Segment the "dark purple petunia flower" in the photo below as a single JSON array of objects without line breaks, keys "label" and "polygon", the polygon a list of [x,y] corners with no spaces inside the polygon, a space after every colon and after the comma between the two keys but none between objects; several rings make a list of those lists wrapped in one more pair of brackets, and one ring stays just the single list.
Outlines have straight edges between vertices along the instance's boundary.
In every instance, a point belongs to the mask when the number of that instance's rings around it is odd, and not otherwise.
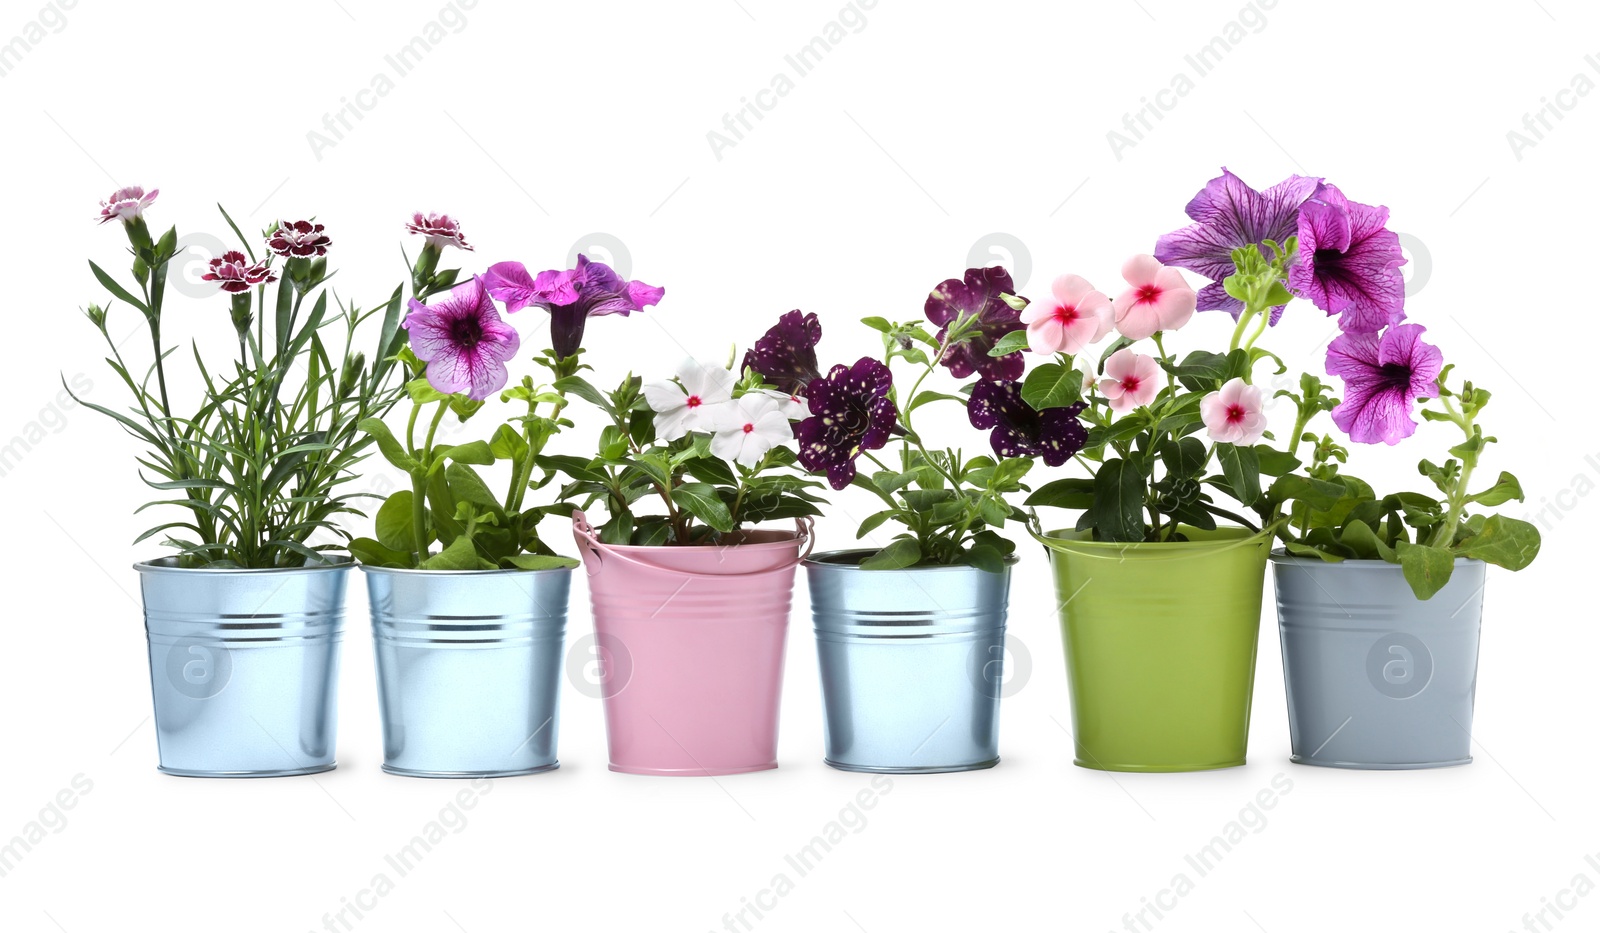
[{"label": "dark purple petunia flower", "polygon": [[898,416],[897,408],[888,395],[892,383],[891,372],[884,363],[865,356],[852,366],[835,365],[826,376],[812,380],[806,390],[811,417],[799,422],[793,430],[799,443],[798,460],[810,472],[826,472],[830,484],[836,491],[848,487],[856,476],[855,461],[862,451],[881,448],[887,442]]},{"label": "dark purple petunia flower", "polygon": [[275,253],[286,258],[307,258],[324,256],[331,245],[331,240],[324,232],[324,225],[305,220],[295,222],[281,221],[267,240],[266,246]]},{"label": "dark purple petunia flower", "polygon": [[[1316,189],[1322,179],[1295,175],[1263,191],[1258,192],[1224,167],[1222,175],[1212,179],[1186,206],[1185,213],[1196,223],[1159,237],[1153,254],[1162,264],[1179,266],[1204,276],[1212,281],[1198,292],[1197,310],[1228,310],[1236,319],[1243,308],[1243,302],[1228,295],[1221,283],[1236,271],[1231,256],[1232,250],[1271,239],[1281,244],[1297,233],[1301,207]],[[1275,325],[1285,306],[1274,307],[1269,322]]]},{"label": "dark purple petunia flower", "polygon": [[1331,342],[1326,361],[1327,374],[1340,376],[1344,382],[1344,399],[1330,414],[1336,424],[1356,442],[1395,444],[1414,433],[1417,424],[1410,418],[1415,399],[1435,397],[1437,390],[1436,382],[1442,368],[1442,355],[1438,348],[1420,340],[1426,328],[1416,324],[1391,325],[1382,333],[1344,333]]},{"label": "dark purple petunia flower", "polygon": [[1291,290],[1310,299],[1315,306],[1331,315],[1340,314],[1339,329],[1358,334],[1375,333],[1404,319],[1404,281],[1398,269],[1405,261],[1396,233],[1385,228],[1389,209],[1350,201],[1335,186],[1322,184],[1301,209],[1298,225],[1299,259],[1290,271],[1288,283]]},{"label": "dark purple petunia flower", "polygon": [[1041,457],[1048,466],[1060,466],[1087,444],[1087,430],[1077,417],[1087,406],[1080,401],[1068,406],[1036,411],[1023,400],[1020,382],[983,380],[974,387],[967,408],[971,424],[978,429],[991,429],[990,442],[995,453],[1002,457]]},{"label": "dark purple petunia flower", "polygon": [[1004,335],[1025,328],[1020,319],[1021,310],[1010,306],[1001,296],[1015,293],[1012,278],[1004,267],[998,265],[986,268],[969,268],[962,279],[949,279],[942,282],[931,292],[925,304],[925,317],[941,328],[937,336],[941,342],[956,319],[977,316],[979,325],[965,339],[947,349],[941,362],[958,378],[965,378],[976,372],[984,379],[1011,380],[1019,378],[1025,368],[1021,351],[998,357],[989,357],[988,352]]},{"label": "dark purple petunia flower", "polygon": [[203,281],[217,282],[223,291],[232,294],[243,293],[255,286],[276,281],[277,273],[269,268],[265,260],[251,263],[243,252],[237,251],[227,251],[222,256],[211,259],[208,264],[208,271],[200,276]]},{"label": "dark purple petunia flower", "polygon": [[482,400],[502,388],[509,379],[505,362],[513,358],[520,347],[520,339],[515,330],[502,320],[480,277],[476,276],[453,287],[446,298],[430,306],[412,298],[409,303],[410,312],[402,323],[409,333],[412,352],[426,363],[426,377],[433,389],[446,394],[466,393],[471,399]]},{"label": "dark purple petunia flower", "polygon": [[758,372],[767,382],[789,394],[801,393],[810,381],[820,376],[815,348],[821,337],[820,323],[815,313],[802,314],[798,309],[782,314],[777,324],[767,331],[744,356],[742,367]]},{"label": "dark purple petunia flower", "polygon": [[626,315],[658,303],[665,289],[623,279],[606,264],[590,261],[580,253],[577,266],[570,270],[547,270],[534,278],[520,262],[503,262],[492,265],[484,276],[490,295],[506,304],[508,314],[534,304],[551,313],[551,344],[559,357],[566,358],[578,352],[588,317],[616,314]]}]

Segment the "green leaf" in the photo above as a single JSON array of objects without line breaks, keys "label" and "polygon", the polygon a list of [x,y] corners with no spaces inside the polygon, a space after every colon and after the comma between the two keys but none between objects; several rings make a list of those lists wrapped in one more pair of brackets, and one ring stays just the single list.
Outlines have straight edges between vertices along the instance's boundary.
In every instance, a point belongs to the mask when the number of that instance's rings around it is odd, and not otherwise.
[{"label": "green leaf", "polygon": [[381,567],[406,568],[411,566],[414,555],[408,551],[394,550],[371,538],[362,537],[353,539],[347,544],[347,549],[356,560],[365,565]]},{"label": "green leaf", "polygon": [[1191,477],[1200,473],[1204,468],[1207,458],[1205,444],[1195,437],[1185,437],[1178,441],[1166,440],[1160,446],[1160,456],[1169,474],[1180,477]]},{"label": "green leaf", "polygon": [[891,570],[914,566],[921,561],[922,555],[919,542],[913,537],[901,537],[862,561],[859,566],[864,570]]},{"label": "green leaf", "polygon": [[1257,457],[1259,472],[1263,475],[1278,477],[1291,473],[1301,465],[1301,461],[1289,454],[1266,445],[1257,445],[1254,449]]},{"label": "green leaf", "polygon": [[1027,349],[1029,344],[1026,330],[1018,330],[1005,334],[989,351],[988,356],[993,357],[1004,356]]},{"label": "green leaf", "polygon": [[1220,383],[1228,378],[1232,366],[1228,356],[1204,351],[1192,351],[1178,364],[1161,363],[1162,368],[1176,377],[1200,380],[1213,380]]},{"label": "green leaf", "polygon": [[1461,549],[1467,557],[1478,559],[1514,571],[1526,568],[1537,556],[1542,545],[1541,534],[1535,526],[1527,522],[1498,515],[1487,517],[1478,533],[1462,542]]},{"label": "green leaf", "polygon": [[872,514],[866,519],[862,521],[856,534],[857,539],[863,538],[872,531],[897,514],[896,510],[884,510]]},{"label": "green leaf", "polygon": [[518,554],[502,558],[503,563],[508,563],[518,569],[530,571],[574,568],[578,566],[580,562],[571,558],[554,555],[530,554]]},{"label": "green leaf", "polygon": [[410,456],[385,423],[377,418],[365,418],[356,425],[360,430],[373,437],[385,459],[398,468],[409,472],[421,468],[420,463]]},{"label": "green leaf", "polygon": [[1516,477],[1507,472],[1501,472],[1495,484],[1488,489],[1469,497],[1468,501],[1487,506],[1496,506],[1511,500],[1525,501],[1525,495]]},{"label": "green leaf", "polygon": [[961,397],[938,392],[934,390],[923,390],[912,401],[905,411],[909,413],[931,402],[944,400],[957,402],[965,404],[967,400]]},{"label": "green leaf", "polygon": [[410,553],[420,550],[415,538],[413,522],[413,504],[414,498],[412,490],[402,489],[389,496],[378,510],[374,520],[376,538],[385,547],[394,551]]},{"label": "green leaf", "polygon": [[1023,401],[1036,410],[1065,407],[1079,400],[1081,396],[1082,376],[1077,370],[1052,362],[1037,366],[1026,376],[1022,390]]},{"label": "green leaf", "polygon": [[1403,575],[1418,599],[1427,600],[1448,583],[1453,570],[1455,554],[1447,549],[1402,542],[1398,542],[1396,550]]},{"label": "green leaf", "polygon": [[557,380],[553,386],[559,391],[577,396],[595,405],[614,417],[617,411],[608,398],[590,383],[578,376],[568,376]]},{"label": "green leaf", "polygon": [[498,518],[504,515],[503,508],[481,477],[469,466],[462,462],[456,462],[449,465],[445,470],[446,481],[458,506],[463,503],[470,503],[480,510],[487,510]]},{"label": "green leaf", "polygon": [[687,483],[672,489],[672,500],[676,506],[685,510],[718,532],[727,532],[733,530],[734,524],[732,516],[726,504],[717,496],[715,487],[704,483]]},{"label": "green leaf", "polygon": [[90,261],[91,270],[99,282],[116,297],[148,314],[150,310],[142,301],[131,294],[95,263]]},{"label": "green leaf", "polygon": [[1305,544],[1297,542],[1290,542],[1285,545],[1286,550],[1295,556],[1316,557],[1326,562],[1333,563],[1341,562],[1344,558],[1340,555]]},{"label": "green leaf", "polygon": [[1395,551],[1382,542],[1370,526],[1362,521],[1352,521],[1345,526],[1340,535],[1340,543],[1351,550],[1358,559],[1375,560],[1379,559],[1393,561],[1397,559]]},{"label": "green leaf", "polygon": [[887,334],[893,330],[893,326],[889,321],[882,317],[878,316],[870,316],[861,319],[861,323],[878,332]]},{"label": "green leaf", "polygon": [[509,424],[501,424],[496,430],[489,443],[490,452],[494,458],[507,460],[520,461],[527,452],[527,444],[519,433]]},{"label": "green leaf", "polygon": [[481,440],[476,440],[463,444],[444,448],[439,456],[461,463],[480,465],[488,466],[494,463],[495,457],[489,444]]},{"label": "green leaf", "polygon": [[1094,500],[1094,479],[1073,477],[1053,481],[1038,488],[1024,501],[1027,506],[1047,506],[1080,510],[1092,508]]},{"label": "green leaf", "polygon": [[1227,443],[1219,443],[1216,448],[1218,459],[1234,497],[1244,506],[1253,506],[1261,497],[1260,475],[1261,470],[1256,451],[1254,447],[1242,447]]},{"label": "green leaf", "polygon": [[432,556],[421,564],[422,569],[437,570],[475,570],[481,568],[482,562],[471,539],[465,535],[460,535],[438,554]]},{"label": "green leaf", "polygon": [[1145,536],[1142,512],[1145,498],[1145,478],[1134,465],[1122,459],[1109,459],[1102,464],[1094,479],[1094,503],[1087,514],[1101,541],[1142,541]]}]

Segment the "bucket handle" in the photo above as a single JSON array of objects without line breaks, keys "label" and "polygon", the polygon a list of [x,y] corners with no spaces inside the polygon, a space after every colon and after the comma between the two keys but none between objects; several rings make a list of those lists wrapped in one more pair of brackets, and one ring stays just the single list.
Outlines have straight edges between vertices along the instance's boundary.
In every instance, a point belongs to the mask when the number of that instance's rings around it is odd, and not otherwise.
[{"label": "bucket handle", "polygon": [[589,575],[593,576],[602,562],[607,557],[647,569],[677,573],[692,577],[715,579],[747,577],[790,571],[809,557],[815,544],[814,521],[809,515],[795,518],[797,540],[801,546],[795,561],[781,566],[737,573],[716,574],[662,567],[625,554],[609,547],[600,540],[597,532],[580,509],[573,512],[573,526],[579,545],[584,551],[585,562],[589,567]]},{"label": "bucket handle", "polygon": [[[1190,554],[1180,550],[1174,553],[1162,555],[1164,560],[1177,560],[1215,555],[1241,547],[1253,546],[1271,540],[1284,519],[1267,526],[1254,534],[1214,548],[1194,548]],[[1123,560],[1125,555],[1119,550],[1106,549],[1107,553],[1097,553],[1098,549],[1080,549],[1072,547],[1072,543],[1044,535],[1034,527],[1028,526],[1028,533],[1048,550],[1092,559]],[[1129,542],[1129,544],[1138,544],[1143,542]]]}]

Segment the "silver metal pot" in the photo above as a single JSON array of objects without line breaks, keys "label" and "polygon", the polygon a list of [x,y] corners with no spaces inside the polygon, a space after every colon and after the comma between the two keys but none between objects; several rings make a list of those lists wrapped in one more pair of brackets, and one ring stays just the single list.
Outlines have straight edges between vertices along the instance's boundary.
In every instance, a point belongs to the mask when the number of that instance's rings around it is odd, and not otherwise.
[{"label": "silver metal pot", "polygon": [[138,563],[147,633],[160,771],[196,777],[273,777],[323,772],[335,767],[337,677],[343,628],[343,607],[349,558],[338,558],[321,565],[278,569],[184,569],[172,557]]},{"label": "silver metal pot", "polygon": [[536,773],[556,768],[559,689],[571,570],[431,571],[364,567],[370,604],[384,743],[384,770],[393,774],[440,778],[493,777]]}]

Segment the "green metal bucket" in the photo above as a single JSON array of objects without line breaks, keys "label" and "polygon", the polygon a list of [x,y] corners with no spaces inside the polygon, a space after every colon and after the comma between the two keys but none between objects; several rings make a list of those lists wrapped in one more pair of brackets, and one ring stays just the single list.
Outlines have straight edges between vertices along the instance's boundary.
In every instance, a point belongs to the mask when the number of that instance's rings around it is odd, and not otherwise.
[{"label": "green metal bucket", "polygon": [[1184,527],[1187,542],[1125,543],[1089,541],[1087,532],[1056,531],[1037,538],[1051,551],[1069,677],[1076,765],[1111,771],[1167,772],[1221,769],[1245,764],[1264,579],[1272,535],[1230,526],[1206,531]]}]

